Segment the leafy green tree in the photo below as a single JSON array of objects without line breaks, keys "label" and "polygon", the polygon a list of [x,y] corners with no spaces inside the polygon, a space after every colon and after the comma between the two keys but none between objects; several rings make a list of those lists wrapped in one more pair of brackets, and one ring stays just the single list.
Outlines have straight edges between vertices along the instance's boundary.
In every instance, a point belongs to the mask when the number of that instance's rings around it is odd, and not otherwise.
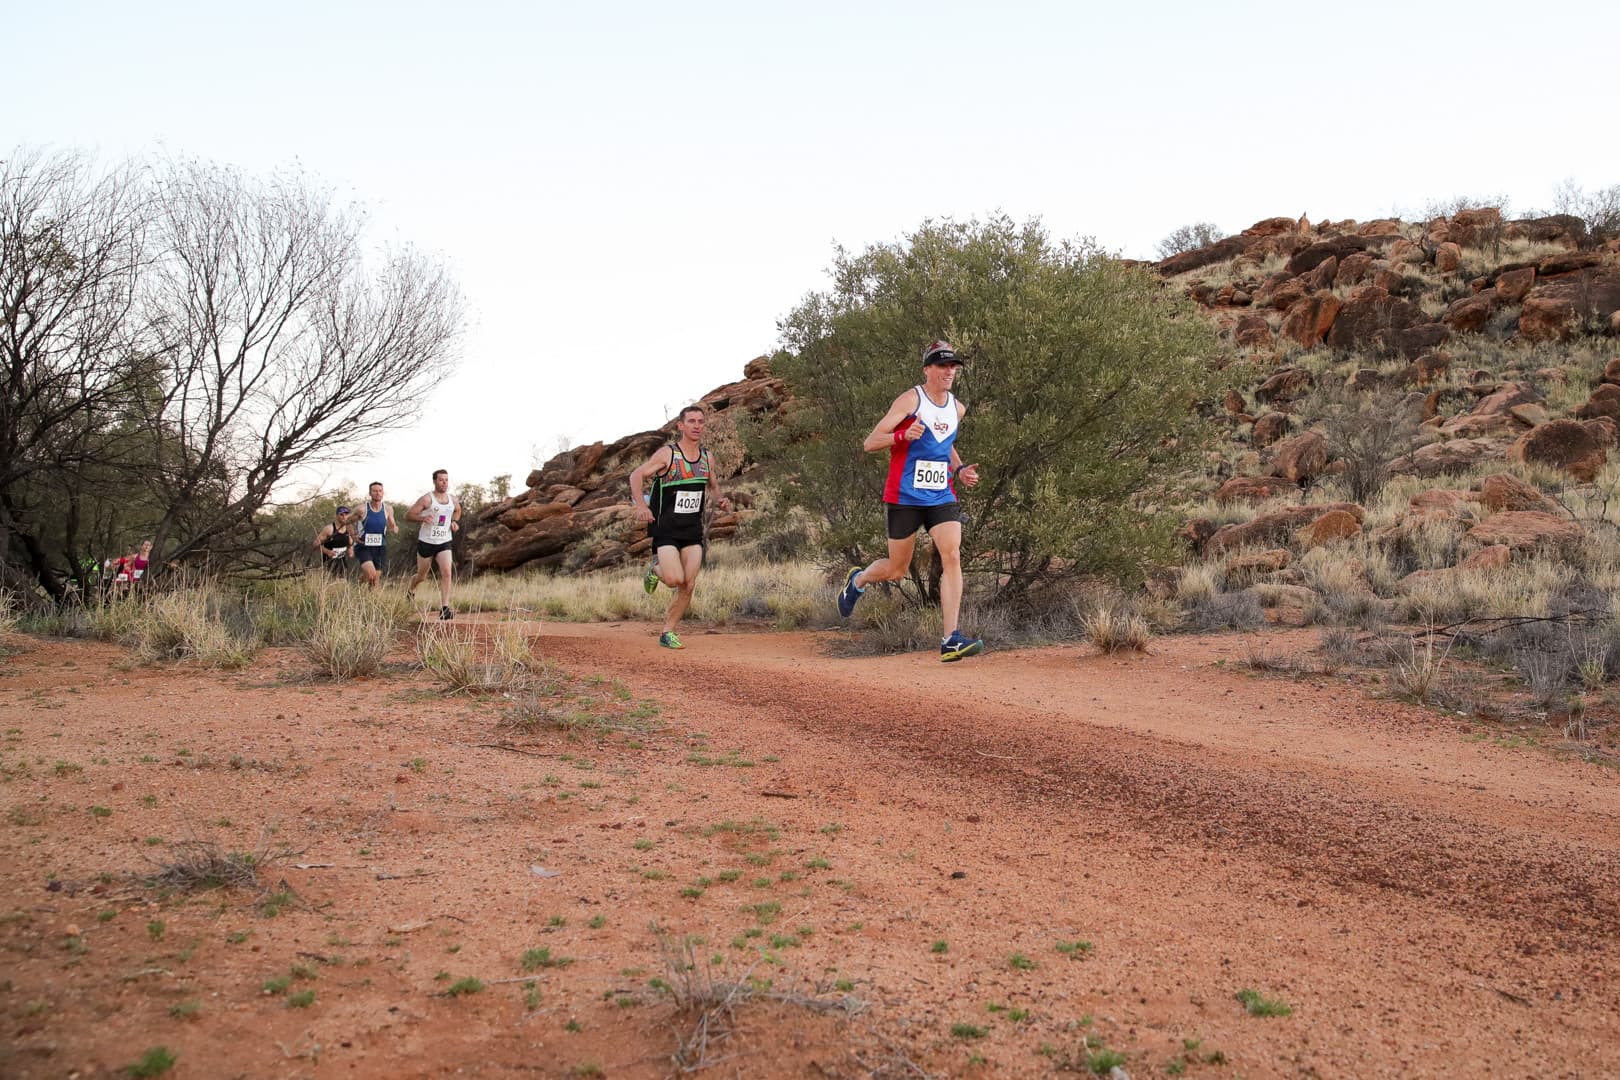
[{"label": "leafy green tree", "polygon": [[794,402],[782,429],[752,431],[754,456],[784,465],[781,499],[804,507],[821,523],[817,540],[827,554],[856,563],[884,550],[881,505],[886,456],[863,453],[860,442],[902,389],[921,380],[920,348],[932,338],[947,337],[967,361],[955,387],[969,408],[957,446],[964,462],[980,464],[980,484],[957,490],[971,521],[964,531],[963,568],[982,573],[1003,598],[1016,597],[1038,583],[1077,574],[1103,574],[1126,581],[1169,553],[1171,525],[1157,510],[1208,430],[1194,406],[1213,397],[1219,345],[1208,323],[1145,269],[1110,257],[1088,242],[1054,242],[1037,220],[1021,224],[1001,215],[979,223],[928,222],[898,242],[835,255],[832,289],[807,295],[779,324],[785,349],[773,358],[773,369],[788,381]]}]

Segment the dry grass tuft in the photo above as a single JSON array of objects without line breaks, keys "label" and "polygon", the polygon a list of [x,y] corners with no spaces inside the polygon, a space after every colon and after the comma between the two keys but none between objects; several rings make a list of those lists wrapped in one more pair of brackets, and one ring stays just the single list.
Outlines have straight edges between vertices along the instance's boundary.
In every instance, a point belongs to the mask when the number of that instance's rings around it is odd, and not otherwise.
[{"label": "dry grass tuft", "polygon": [[157,871],[145,879],[149,886],[180,892],[194,892],[222,888],[264,889],[259,877],[260,870],[299,853],[284,849],[273,851],[265,844],[256,852],[225,851],[212,841],[191,840],[173,844],[169,861],[156,864]]},{"label": "dry grass tuft", "polygon": [[676,1009],[677,1047],[671,1059],[678,1074],[694,1074],[716,1063],[710,1052],[723,1045],[737,1029],[735,1013],[742,1004],[757,1000],[785,1004],[817,1012],[840,1012],[852,1016],[864,1009],[864,1003],[850,995],[828,997],[769,989],[769,983],[756,984],[751,978],[752,967],[740,981],[717,979],[711,967],[697,957],[694,941],[689,936],[676,941],[656,927],[667,973],[661,988],[669,994]]},{"label": "dry grass tuft", "polygon": [[129,598],[109,606],[108,625],[116,628],[120,638],[133,646],[142,662],[193,661],[209,668],[238,669],[250,663],[256,651],[256,644],[232,630],[225,619],[229,605],[212,584],[198,584],[146,597]]},{"label": "dry grass tuft", "polygon": [[520,624],[510,623],[484,627],[446,622],[423,623],[415,639],[420,665],[455,693],[515,692],[528,688],[543,666],[531,649],[528,638]]},{"label": "dry grass tuft", "polygon": [[1401,699],[1424,705],[1432,703],[1440,686],[1444,667],[1455,639],[1446,635],[1443,646],[1437,646],[1437,639],[1442,637],[1431,624],[1421,633],[1384,640],[1384,648],[1391,665],[1386,677],[1386,684],[1393,695]]},{"label": "dry grass tuft", "polygon": [[355,678],[374,674],[381,666],[399,632],[414,618],[410,603],[397,590],[372,590],[334,581],[322,594],[305,649],[306,653],[322,672],[334,678]]},{"label": "dry grass tuft", "polygon": [[18,629],[20,620],[20,606],[16,595],[8,589],[0,589],[0,633],[12,633]]},{"label": "dry grass tuft", "polygon": [[1084,622],[1085,634],[1089,642],[1108,654],[1124,651],[1145,652],[1154,635],[1152,628],[1141,615],[1105,604],[1098,607]]}]

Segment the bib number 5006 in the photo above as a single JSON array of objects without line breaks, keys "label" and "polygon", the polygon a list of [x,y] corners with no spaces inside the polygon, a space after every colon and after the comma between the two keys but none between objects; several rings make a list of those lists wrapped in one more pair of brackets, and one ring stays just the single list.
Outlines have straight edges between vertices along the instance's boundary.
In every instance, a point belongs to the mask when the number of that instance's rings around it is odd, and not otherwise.
[{"label": "bib number 5006", "polygon": [[946,489],[949,473],[948,462],[932,460],[917,460],[914,467],[913,486],[916,490],[931,491],[940,491]]}]

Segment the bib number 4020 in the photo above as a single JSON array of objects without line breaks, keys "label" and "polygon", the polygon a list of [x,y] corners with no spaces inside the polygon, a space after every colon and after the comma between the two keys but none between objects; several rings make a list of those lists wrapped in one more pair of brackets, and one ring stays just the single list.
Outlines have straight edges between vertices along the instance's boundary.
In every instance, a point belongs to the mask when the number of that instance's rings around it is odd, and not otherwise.
[{"label": "bib number 4020", "polygon": [[691,514],[701,512],[703,492],[699,490],[691,490],[687,491],[679,491],[675,494],[674,505],[674,512],[678,514]]},{"label": "bib number 4020", "polygon": [[922,491],[941,491],[947,487],[949,472],[948,462],[933,460],[917,460],[914,467],[913,488]]}]

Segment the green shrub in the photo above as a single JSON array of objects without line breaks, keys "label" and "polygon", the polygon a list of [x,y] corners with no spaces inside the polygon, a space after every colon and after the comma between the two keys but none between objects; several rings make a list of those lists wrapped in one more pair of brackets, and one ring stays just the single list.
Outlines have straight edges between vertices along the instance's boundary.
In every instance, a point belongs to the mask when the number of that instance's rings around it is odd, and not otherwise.
[{"label": "green shrub", "polygon": [[816,539],[823,553],[849,566],[886,549],[880,505],[885,472],[881,454],[865,454],[860,443],[902,390],[920,377],[920,347],[932,338],[948,337],[966,361],[957,388],[970,409],[959,444],[964,461],[983,463],[978,487],[958,490],[972,523],[964,530],[963,565],[969,571],[984,571],[993,596],[1022,594],[1042,580],[1095,575],[1129,579],[1172,554],[1171,489],[1212,429],[1195,409],[1232,376],[1208,363],[1219,351],[1210,323],[1150,272],[1109,257],[1088,243],[1054,242],[1037,221],[1018,224],[1002,215],[980,223],[927,222],[902,241],[835,255],[832,290],[809,295],[781,321],[785,349],[772,358],[773,369],[796,390],[794,410],[750,447],[755,459],[778,461],[780,505],[805,507],[820,526]]}]

